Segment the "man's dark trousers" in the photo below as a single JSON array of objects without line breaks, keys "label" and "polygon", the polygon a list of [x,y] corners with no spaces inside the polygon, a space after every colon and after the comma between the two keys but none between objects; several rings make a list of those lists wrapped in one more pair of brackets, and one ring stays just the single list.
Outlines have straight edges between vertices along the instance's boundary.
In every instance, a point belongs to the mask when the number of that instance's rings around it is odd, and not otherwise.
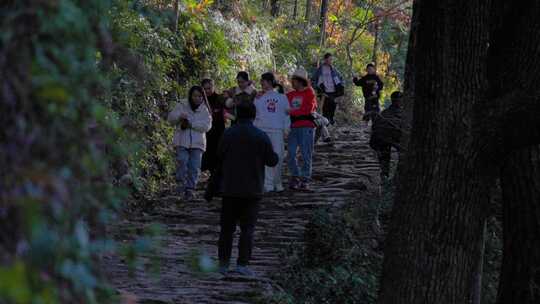
[{"label": "man's dark trousers", "polygon": [[376,149],[377,156],[380,164],[381,174],[381,176],[388,177],[389,177],[390,170],[391,154],[391,150],[392,146],[390,145],[386,145],[382,144],[377,146]]},{"label": "man's dark trousers", "polygon": [[238,256],[237,264],[241,266],[247,266],[251,257],[255,226],[257,220],[260,200],[260,198],[237,198],[223,197],[220,221],[221,229],[218,246],[220,266],[228,266],[232,252],[233,238],[238,223],[241,230],[238,246],[239,255]]},{"label": "man's dark trousers", "polygon": [[327,95],[324,99],[323,110],[323,116],[329,120],[330,124],[334,125],[335,119],[334,121],[335,112],[337,107],[337,103],[335,101],[335,97],[333,97],[333,93],[327,93]]},{"label": "man's dark trousers", "polygon": [[364,119],[365,121],[374,120],[376,115],[380,112],[380,108],[379,99],[377,98],[372,97],[370,98],[365,98],[364,113]]}]

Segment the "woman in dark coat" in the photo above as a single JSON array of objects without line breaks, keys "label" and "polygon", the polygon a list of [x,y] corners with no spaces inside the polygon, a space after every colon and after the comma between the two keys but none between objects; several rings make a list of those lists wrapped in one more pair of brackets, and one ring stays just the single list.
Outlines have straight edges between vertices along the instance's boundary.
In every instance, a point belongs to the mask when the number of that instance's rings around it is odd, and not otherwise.
[{"label": "woman in dark coat", "polygon": [[201,170],[204,171],[208,170],[212,172],[215,170],[217,154],[217,148],[225,129],[225,100],[224,96],[215,92],[214,83],[212,79],[203,79],[201,84],[205,91],[211,111],[212,117],[212,126],[210,130],[206,135],[207,141],[207,146],[206,151],[203,155]]}]

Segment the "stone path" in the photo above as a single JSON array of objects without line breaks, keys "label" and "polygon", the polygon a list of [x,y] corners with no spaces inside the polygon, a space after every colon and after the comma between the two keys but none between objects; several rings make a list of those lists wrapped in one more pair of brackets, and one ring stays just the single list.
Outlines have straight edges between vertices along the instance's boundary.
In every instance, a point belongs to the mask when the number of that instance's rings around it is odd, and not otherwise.
[{"label": "stone path", "polygon": [[[200,200],[188,203],[181,203],[173,196],[164,197],[154,200],[152,210],[140,215],[130,215],[128,219],[121,220],[112,230],[115,237],[119,241],[130,240],[152,223],[160,223],[164,225],[166,232],[161,238],[163,246],[155,256],[147,256],[143,259],[148,262],[156,256],[160,261],[159,276],[154,276],[142,267],[136,269],[134,276],[129,276],[127,267],[122,259],[117,256],[106,256],[103,260],[103,267],[113,285],[121,292],[135,295],[140,303],[253,303],[257,296],[270,294],[278,287],[270,278],[280,266],[280,252],[291,243],[297,243],[301,241],[305,225],[316,208],[325,206],[338,208],[345,203],[358,201],[364,196],[378,188],[378,166],[374,154],[367,144],[369,136],[364,128],[353,128],[347,127],[334,130],[333,135],[335,139],[334,146],[317,145],[314,157],[313,193],[292,193],[287,191],[281,194],[268,197],[263,200],[256,230],[254,255],[251,267],[258,274],[256,279],[237,276],[224,276],[214,273],[199,273],[189,266],[196,249],[205,252],[212,257],[217,256],[217,245],[220,203],[217,199],[210,204]],[[232,262],[237,258],[234,250]]]}]

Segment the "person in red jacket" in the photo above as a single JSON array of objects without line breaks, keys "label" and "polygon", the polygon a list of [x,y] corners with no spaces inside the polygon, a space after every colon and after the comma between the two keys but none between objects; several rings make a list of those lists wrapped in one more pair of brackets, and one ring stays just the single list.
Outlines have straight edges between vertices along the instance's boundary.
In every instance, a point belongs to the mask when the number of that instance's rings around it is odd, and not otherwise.
[{"label": "person in red jacket", "polygon": [[[314,142],[314,129],[316,126],[314,122],[314,118],[312,114],[316,112],[317,104],[315,92],[309,84],[307,71],[302,68],[298,68],[293,74],[291,80],[294,90],[287,94],[290,106],[291,131],[288,137],[288,166],[291,174],[291,178],[289,186],[291,190],[309,190],[309,183],[311,179],[312,169],[312,157]],[[303,167],[299,169],[296,155],[299,148],[303,161]]]}]

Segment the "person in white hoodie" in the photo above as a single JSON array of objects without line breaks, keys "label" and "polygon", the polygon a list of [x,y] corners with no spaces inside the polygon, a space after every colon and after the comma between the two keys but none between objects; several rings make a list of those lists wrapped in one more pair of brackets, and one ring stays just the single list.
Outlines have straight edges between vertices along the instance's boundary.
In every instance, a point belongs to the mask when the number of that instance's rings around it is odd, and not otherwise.
[{"label": "person in white hoodie", "polygon": [[174,135],[173,144],[176,148],[177,164],[176,179],[178,183],[177,193],[183,196],[184,200],[188,201],[194,199],[194,193],[200,171],[202,155],[206,148],[206,133],[210,130],[212,123],[212,119],[203,88],[199,86],[193,86],[189,91],[187,103],[178,103],[173,110],[168,116],[168,121],[177,127]]},{"label": "person in white hoodie", "polygon": [[[273,167],[266,167],[265,172],[265,192],[273,192],[271,191],[282,192],[284,189],[282,183],[282,166],[284,155],[284,136],[290,131],[289,103],[287,98],[283,93],[283,87],[277,83],[276,79],[273,73],[269,72],[261,75],[261,86],[263,90],[255,100],[256,114],[254,125],[265,132],[271,140],[274,152],[279,156],[279,162],[277,166]],[[278,87],[278,91],[274,90]]]}]

